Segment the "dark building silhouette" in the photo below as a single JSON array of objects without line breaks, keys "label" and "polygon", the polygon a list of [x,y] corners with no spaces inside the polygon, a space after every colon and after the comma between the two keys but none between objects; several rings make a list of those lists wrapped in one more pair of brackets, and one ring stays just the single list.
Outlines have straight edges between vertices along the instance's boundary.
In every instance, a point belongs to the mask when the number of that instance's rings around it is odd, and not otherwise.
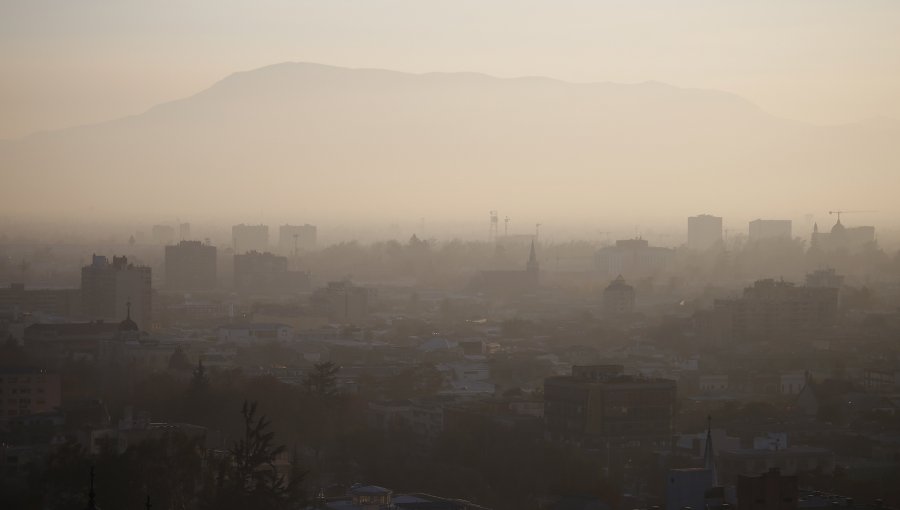
[{"label": "dark building silhouette", "polygon": [[796,476],[783,476],[778,469],[774,468],[765,473],[757,476],[739,476],[737,480],[737,510],[793,510],[798,508],[798,480]]},{"label": "dark building silhouette", "polygon": [[714,331],[723,336],[718,340],[754,341],[801,337],[808,337],[824,330],[833,325],[837,318],[839,289],[831,287],[796,286],[789,282],[766,279],[755,282],[753,286],[745,288],[741,298],[728,300],[716,300],[711,313],[700,313],[696,318],[706,324],[699,324],[700,331]]},{"label": "dark building silhouette", "polygon": [[673,380],[649,378],[625,375],[621,365],[573,366],[572,376],[557,376],[546,379],[544,383],[546,431],[549,437],[556,440],[576,443],[589,447],[607,447],[611,445],[623,447],[655,448],[664,447],[671,444],[676,392],[676,384]]},{"label": "dark building silhouette", "polygon": [[253,251],[245,254],[235,254],[234,259],[234,286],[236,291],[243,293],[270,294],[283,294],[308,289],[310,281],[309,274],[305,272],[288,270],[287,258],[267,252],[263,253]]},{"label": "dark building silhouette", "polygon": [[524,270],[488,270],[479,272],[472,281],[473,290],[495,295],[513,295],[536,290],[539,286],[539,264],[537,260],[534,242],[532,240],[528,260]]},{"label": "dark building silhouette", "polygon": [[628,278],[638,278],[656,275],[666,270],[673,262],[675,253],[672,249],[661,247],[651,247],[645,239],[629,239],[627,240],[617,240],[614,246],[607,246],[598,250],[596,257],[597,268],[600,273],[610,277],[618,275]]},{"label": "dark building silhouette", "polygon": [[708,425],[704,450],[704,461],[702,467],[673,469],[668,472],[666,484],[666,508],[681,509],[687,507],[700,509],[714,507],[712,500],[717,499],[719,491],[713,490],[718,488],[718,478],[712,437],[711,420],[708,416]]},{"label": "dark building silhouette", "polygon": [[843,286],[844,276],[837,274],[836,270],[832,268],[820,269],[806,275],[806,287],[821,287],[840,288]]},{"label": "dark building silhouette", "polygon": [[603,290],[603,311],[608,315],[617,315],[633,313],[635,304],[635,292],[634,287],[628,285],[623,277],[620,275]]},{"label": "dark building silhouette", "polygon": [[0,367],[0,395],[4,396],[0,400],[0,423],[15,417],[53,411],[61,404],[61,398],[60,377],[58,373],[49,372],[43,369],[28,367]]},{"label": "dark building silhouette", "polygon": [[688,248],[701,251],[709,249],[721,243],[723,228],[722,218],[706,214],[688,217],[688,237],[687,244]]},{"label": "dark building silhouette", "polygon": [[16,314],[32,313],[40,313],[68,317],[81,314],[81,297],[82,293],[80,289],[26,289],[24,284],[14,283],[6,288],[0,288],[0,312]]},{"label": "dark building silhouette", "polygon": [[864,248],[874,245],[875,241],[875,228],[872,226],[865,226],[848,228],[844,226],[839,217],[830,232],[820,232],[816,223],[814,227],[810,242],[810,249],[826,253],[833,252],[858,252]]},{"label": "dark building silhouette", "polygon": [[311,302],[318,312],[328,317],[330,321],[340,323],[359,323],[365,320],[368,315],[370,297],[373,291],[365,287],[358,286],[346,281],[329,282],[327,286],[316,290],[311,297]]},{"label": "dark building silhouette", "polygon": [[304,225],[283,225],[279,227],[279,233],[278,252],[283,255],[294,255],[315,249],[317,240],[317,226],[306,224]]},{"label": "dark building silhouette", "polygon": [[124,319],[130,302],[131,308],[131,316],[141,329],[148,330],[152,328],[151,287],[151,271],[149,267],[130,264],[125,256],[118,257],[114,256],[111,263],[105,256],[94,255],[91,264],[82,268],[81,277],[83,315],[93,320],[117,321]]},{"label": "dark building silhouette", "polygon": [[115,339],[119,329],[119,324],[112,322],[95,321],[87,323],[33,324],[24,329],[24,345],[26,350],[38,356],[58,360],[83,360],[92,361],[98,358],[103,342]]},{"label": "dark building silhouette", "polygon": [[211,290],[217,287],[217,250],[214,246],[203,244],[199,241],[181,241],[179,244],[165,247],[165,276],[166,288],[174,290]]}]

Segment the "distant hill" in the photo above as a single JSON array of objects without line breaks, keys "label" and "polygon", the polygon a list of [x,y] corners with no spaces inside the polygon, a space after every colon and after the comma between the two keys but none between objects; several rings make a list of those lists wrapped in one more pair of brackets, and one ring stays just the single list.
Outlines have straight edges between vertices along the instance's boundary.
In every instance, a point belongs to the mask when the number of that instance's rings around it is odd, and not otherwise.
[{"label": "distant hill", "polygon": [[673,213],[746,211],[794,208],[816,210],[862,203],[897,212],[896,190],[900,188],[900,124],[886,119],[832,127],[818,127],[776,118],[738,96],[717,91],[686,89],[653,82],[634,84],[574,84],[543,78],[502,79],[473,73],[411,74],[373,69],[350,69],[304,63],[285,63],[233,74],[194,96],[160,105],[144,113],[101,124],[43,133],[0,144],[0,167],[5,185],[0,188],[0,212],[63,214],[133,212],[221,213],[315,211],[344,216],[446,215],[471,207],[479,217],[491,208],[525,208],[550,214],[628,214],[664,208]]}]

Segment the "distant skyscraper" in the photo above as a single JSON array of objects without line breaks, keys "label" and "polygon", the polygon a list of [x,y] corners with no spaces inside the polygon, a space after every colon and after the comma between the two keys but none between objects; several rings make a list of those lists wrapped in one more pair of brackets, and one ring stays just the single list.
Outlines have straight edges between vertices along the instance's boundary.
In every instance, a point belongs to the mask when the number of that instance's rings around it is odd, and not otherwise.
[{"label": "distant skyscraper", "polygon": [[723,223],[721,217],[705,214],[697,216],[688,217],[688,240],[687,244],[689,248],[697,250],[706,250],[722,242]]},{"label": "distant skyscraper", "polygon": [[190,223],[179,223],[179,240],[182,241],[189,239],[190,237],[191,226]]},{"label": "distant skyscraper", "polygon": [[211,290],[216,288],[217,282],[216,270],[217,266],[217,247],[203,244],[199,241],[181,241],[178,245],[166,246],[165,251],[165,280],[167,288],[179,290]]},{"label": "distant skyscraper", "polygon": [[304,225],[282,225],[279,229],[279,237],[278,250],[281,255],[293,255],[298,253],[315,249],[317,238],[317,226],[306,224]]},{"label": "distant skyscraper", "polygon": [[151,268],[129,264],[126,257],[113,257],[111,264],[105,256],[94,255],[91,264],[82,268],[82,304],[84,313],[88,318],[115,321],[121,321],[126,317],[129,303],[131,304],[131,317],[141,329],[147,330],[152,327],[151,300]]},{"label": "distant skyscraper", "polygon": [[152,239],[155,244],[166,245],[173,244],[175,236],[175,231],[173,227],[168,225],[154,225],[151,231]]},{"label": "distant skyscraper", "polygon": [[792,224],[791,220],[769,220],[757,219],[749,223],[749,240],[751,243],[769,239],[791,239],[792,235]]},{"label": "distant skyscraper", "polygon": [[234,254],[244,254],[252,251],[263,252],[268,251],[269,237],[268,226],[264,225],[250,225],[240,224],[232,227],[232,235]]},{"label": "distant skyscraper", "polygon": [[611,278],[617,276],[621,276],[632,279],[658,275],[662,273],[672,264],[675,254],[674,250],[667,248],[649,246],[648,240],[640,239],[628,239],[626,240],[617,240],[614,246],[606,246],[597,251],[596,258],[597,269],[604,275]]}]

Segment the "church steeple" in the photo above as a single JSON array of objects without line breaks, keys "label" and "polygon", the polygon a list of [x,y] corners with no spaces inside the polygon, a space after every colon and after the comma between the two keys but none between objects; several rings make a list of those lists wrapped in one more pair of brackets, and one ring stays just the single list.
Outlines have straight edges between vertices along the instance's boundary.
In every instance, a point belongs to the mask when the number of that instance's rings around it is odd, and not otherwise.
[{"label": "church steeple", "polygon": [[119,332],[134,332],[139,331],[139,327],[135,321],[131,319],[130,313],[131,307],[131,302],[130,300],[126,302],[126,318],[120,322],[119,327]]},{"label": "church steeple", "polygon": [[86,510],[98,510],[96,505],[95,498],[96,494],[94,488],[94,468],[95,467],[91,466],[90,471],[90,487],[88,495],[88,502]]},{"label": "church steeple", "polygon": [[718,486],[717,476],[717,472],[715,464],[715,456],[711,432],[711,416],[707,417],[708,424],[705,447],[704,450],[704,468],[710,470],[711,474],[712,483],[713,487]]}]

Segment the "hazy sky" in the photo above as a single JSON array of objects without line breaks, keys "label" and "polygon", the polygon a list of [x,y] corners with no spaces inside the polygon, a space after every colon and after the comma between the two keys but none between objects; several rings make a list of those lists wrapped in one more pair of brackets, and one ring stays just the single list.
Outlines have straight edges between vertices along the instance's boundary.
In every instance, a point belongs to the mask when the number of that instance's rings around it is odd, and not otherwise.
[{"label": "hazy sky", "polygon": [[583,0],[531,1],[524,0],[386,1],[364,0],[198,1],[2,0],[0,12],[0,138],[15,138],[37,130],[91,123],[140,112],[153,105],[195,93],[228,74],[283,61],[308,61],[355,67],[376,67],[407,71],[478,71],[500,76],[543,75],[574,81],[661,81],[683,86],[721,89],[741,94],[776,115],[817,123],[842,123],[878,116],[900,117],[900,2],[893,0],[869,1],[829,0],[729,2],[672,0],[622,1]]}]

